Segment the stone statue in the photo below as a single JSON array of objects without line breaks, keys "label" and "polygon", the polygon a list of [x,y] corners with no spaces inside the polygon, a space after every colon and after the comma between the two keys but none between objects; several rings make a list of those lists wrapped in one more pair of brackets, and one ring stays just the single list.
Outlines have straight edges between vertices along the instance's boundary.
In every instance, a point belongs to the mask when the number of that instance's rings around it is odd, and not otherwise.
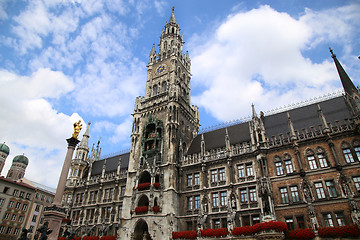
[{"label": "stone statue", "polygon": [[73,126],[74,126],[74,132],[72,136],[73,138],[78,139],[78,136],[82,128],[81,120],[77,121],[79,122],[75,122]]},{"label": "stone statue", "polygon": [[23,228],[20,236],[18,239],[19,240],[29,240],[29,238],[27,238],[28,230],[25,228]]},{"label": "stone statue", "polygon": [[69,233],[68,238],[67,236],[66,240],[75,240],[75,232],[70,232],[72,233]]},{"label": "stone statue", "polygon": [[48,226],[48,222],[45,222],[44,225],[37,229],[37,230],[40,234],[39,240],[47,240],[47,235],[51,233],[53,231],[49,229]]},{"label": "stone statue", "polygon": [[229,198],[227,208],[227,224],[228,230],[230,233],[233,229],[235,224],[234,223],[236,212],[237,211],[234,211],[231,205],[231,201]]}]

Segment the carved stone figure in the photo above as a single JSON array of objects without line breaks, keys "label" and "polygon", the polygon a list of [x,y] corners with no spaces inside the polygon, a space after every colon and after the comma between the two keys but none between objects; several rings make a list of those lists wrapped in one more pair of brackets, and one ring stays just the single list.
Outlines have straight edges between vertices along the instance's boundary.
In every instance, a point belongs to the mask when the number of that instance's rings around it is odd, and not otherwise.
[{"label": "carved stone figure", "polygon": [[47,235],[51,233],[53,231],[49,229],[48,226],[48,222],[45,222],[44,225],[37,229],[37,230],[40,234],[39,240],[47,240]]},{"label": "carved stone figure", "polygon": [[29,240],[29,238],[27,238],[28,230],[25,228],[23,228],[20,236],[18,239],[19,240]]},{"label": "carved stone figure", "polygon": [[316,217],[315,210],[312,204],[309,204],[308,207],[308,212],[311,225],[311,226],[315,232],[318,228],[318,222]]},{"label": "carved stone figure", "polygon": [[68,237],[65,239],[70,240],[74,240],[75,238],[75,232],[70,232],[72,233],[69,233]]}]

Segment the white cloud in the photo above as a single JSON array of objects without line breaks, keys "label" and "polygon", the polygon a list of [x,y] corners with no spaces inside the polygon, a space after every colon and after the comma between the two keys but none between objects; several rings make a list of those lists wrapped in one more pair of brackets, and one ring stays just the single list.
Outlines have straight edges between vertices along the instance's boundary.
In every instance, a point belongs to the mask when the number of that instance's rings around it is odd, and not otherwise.
[{"label": "white cloud", "polygon": [[123,120],[121,124],[116,124],[112,122],[106,121],[99,121],[95,123],[93,129],[91,130],[95,133],[100,133],[104,134],[111,133],[112,137],[110,138],[110,142],[115,143],[123,142],[124,140],[128,142],[128,145],[130,145],[130,140],[129,142],[131,132],[131,128],[133,119],[132,117],[127,117],[127,118]]},{"label": "white cloud", "polygon": [[[328,91],[335,90],[339,83],[336,71],[333,64],[328,60],[318,63],[314,63],[309,59],[303,56],[302,51],[309,48],[318,39],[327,35],[319,30],[315,33],[316,24],[311,24],[318,21],[313,11],[310,17],[303,16],[298,21],[286,13],[278,12],[268,6],[262,6],[256,9],[231,15],[216,30],[215,34],[201,43],[199,36],[195,36],[195,41],[190,44],[193,55],[192,60],[193,86],[204,86],[206,90],[192,98],[195,103],[204,108],[219,120],[224,121],[240,118],[250,112],[250,106],[253,102],[258,110],[267,110],[272,107],[295,102],[308,98],[319,96]],[[342,37],[346,35],[349,28],[343,27]],[[330,21],[337,16],[327,15]]]},{"label": "white cloud", "polygon": [[58,98],[63,95],[69,93],[74,87],[74,82],[62,73],[48,69],[40,69],[29,76],[20,76],[5,70],[0,70],[0,102],[4,103],[0,109],[0,123],[1,141],[5,141],[11,149],[11,154],[6,162],[5,170],[3,172],[4,176],[7,170],[10,166],[12,158],[16,155],[24,153],[29,158],[30,162],[26,176],[30,179],[50,185],[55,187],[61,169],[67,147],[65,139],[70,137],[72,133],[72,124],[81,118],[76,112],[70,116],[60,112],[53,108],[46,99],[51,98]]},{"label": "white cloud", "polygon": [[4,20],[8,18],[8,16],[5,9],[10,1],[11,0],[3,0],[1,1],[0,2],[0,20]]}]

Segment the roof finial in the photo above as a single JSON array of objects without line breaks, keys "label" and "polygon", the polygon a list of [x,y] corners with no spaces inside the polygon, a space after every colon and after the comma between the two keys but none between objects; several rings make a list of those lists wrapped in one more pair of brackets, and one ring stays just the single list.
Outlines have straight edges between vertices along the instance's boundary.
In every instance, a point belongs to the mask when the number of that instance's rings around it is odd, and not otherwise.
[{"label": "roof finial", "polygon": [[332,58],[336,57],[336,56],[333,52],[333,51],[329,46],[329,50],[332,56]]}]

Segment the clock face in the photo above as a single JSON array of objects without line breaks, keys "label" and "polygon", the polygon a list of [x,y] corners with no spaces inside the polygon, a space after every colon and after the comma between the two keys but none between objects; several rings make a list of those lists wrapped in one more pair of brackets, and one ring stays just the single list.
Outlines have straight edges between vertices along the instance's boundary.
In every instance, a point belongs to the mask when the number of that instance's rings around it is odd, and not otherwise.
[{"label": "clock face", "polygon": [[166,72],[166,70],[167,66],[164,64],[161,65],[157,68],[155,73],[157,74],[161,74]]}]

